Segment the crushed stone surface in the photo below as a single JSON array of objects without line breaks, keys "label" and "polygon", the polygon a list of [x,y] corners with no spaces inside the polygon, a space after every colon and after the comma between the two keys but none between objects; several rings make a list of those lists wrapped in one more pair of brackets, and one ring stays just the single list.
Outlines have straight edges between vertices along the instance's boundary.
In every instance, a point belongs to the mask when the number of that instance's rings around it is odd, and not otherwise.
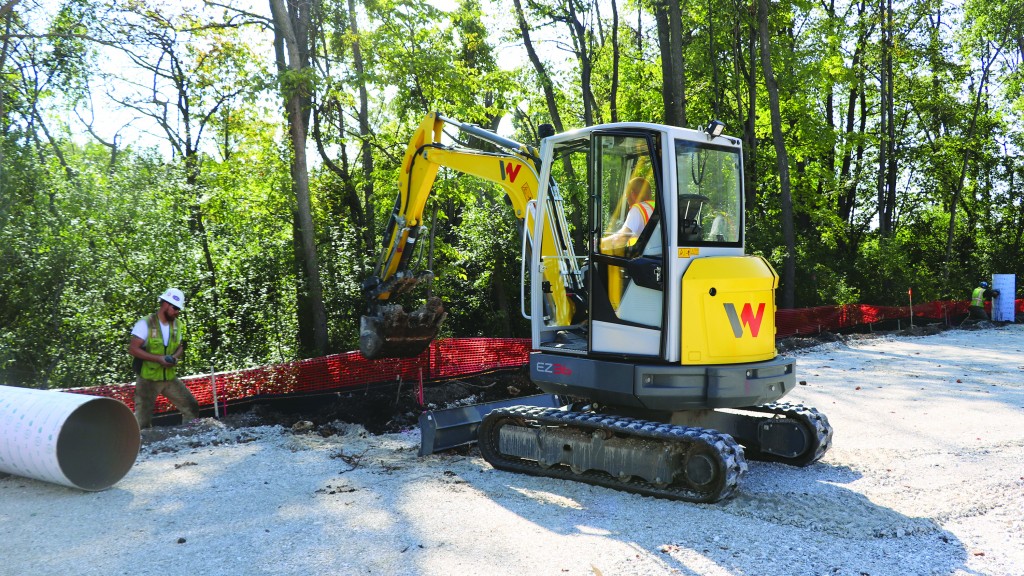
[{"label": "crushed stone surface", "polygon": [[0,476],[0,575],[332,574],[429,575],[764,575],[1024,575],[1024,325],[1013,324],[982,330],[953,330],[920,337],[851,338],[787,352],[797,358],[797,387],[785,399],[816,407],[827,415],[835,430],[833,449],[819,462],[803,469],[751,461],[736,496],[721,503],[701,505],[653,499],[588,485],[494,471],[474,449],[418,457],[419,430],[373,435],[360,425],[336,421],[329,427],[266,425],[257,420],[232,427],[213,419],[147,433],[137,463],[121,481],[103,492],[87,492],[16,476]]}]

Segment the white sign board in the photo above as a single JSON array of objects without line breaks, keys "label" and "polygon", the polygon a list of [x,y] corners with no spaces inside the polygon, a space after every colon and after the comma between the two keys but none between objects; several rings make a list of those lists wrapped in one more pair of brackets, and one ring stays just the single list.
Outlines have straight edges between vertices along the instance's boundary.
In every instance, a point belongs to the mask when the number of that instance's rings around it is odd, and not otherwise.
[{"label": "white sign board", "polygon": [[1012,322],[1015,320],[1015,274],[994,274],[992,278],[992,288],[1000,293],[999,297],[993,298],[992,303],[992,312],[991,316],[993,321]]}]

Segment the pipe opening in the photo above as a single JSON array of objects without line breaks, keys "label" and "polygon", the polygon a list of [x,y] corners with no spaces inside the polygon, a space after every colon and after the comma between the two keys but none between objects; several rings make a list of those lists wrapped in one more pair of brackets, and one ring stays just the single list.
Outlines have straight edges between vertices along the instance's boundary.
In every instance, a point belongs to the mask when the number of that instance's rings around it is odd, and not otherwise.
[{"label": "pipe opening", "polygon": [[133,413],[124,404],[109,398],[98,397],[81,405],[72,412],[62,426],[57,442],[57,460],[61,470],[70,482],[81,489],[95,491],[108,488],[125,476],[135,463],[141,443],[138,425]]}]

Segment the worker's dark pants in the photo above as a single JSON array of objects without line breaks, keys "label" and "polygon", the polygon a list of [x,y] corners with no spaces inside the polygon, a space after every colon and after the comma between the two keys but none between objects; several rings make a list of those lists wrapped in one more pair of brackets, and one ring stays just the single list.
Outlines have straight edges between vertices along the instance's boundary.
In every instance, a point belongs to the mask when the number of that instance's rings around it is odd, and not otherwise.
[{"label": "worker's dark pants", "polygon": [[990,320],[988,315],[983,307],[973,306],[969,306],[969,314],[971,319]]},{"label": "worker's dark pants", "polygon": [[158,395],[163,395],[182,413],[183,423],[187,423],[198,417],[199,411],[198,402],[180,379],[164,381],[152,381],[139,376],[136,381],[134,401],[135,405],[135,415],[141,429],[152,427],[152,415]]}]

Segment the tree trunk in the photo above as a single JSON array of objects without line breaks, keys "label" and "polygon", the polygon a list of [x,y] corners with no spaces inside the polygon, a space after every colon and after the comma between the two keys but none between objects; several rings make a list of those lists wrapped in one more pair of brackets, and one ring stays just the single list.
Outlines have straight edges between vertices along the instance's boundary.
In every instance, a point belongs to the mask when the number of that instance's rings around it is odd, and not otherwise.
[{"label": "tree trunk", "polygon": [[[755,7],[751,7],[748,13],[751,17],[749,30],[746,40],[747,56],[749,63],[745,76],[748,106],[746,112],[743,135],[744,147],[745,206],[748,231],[756,220],[755,208],[757,204],[757,153],[758,143],[756,134],[757,100],[757,83],[758,33]],[[743,61],[742,55],[738,53],[737,62],[741,66]]]},{"label": "tree trunk", "polygon": [[610,117],[610,123],[618,122],[618,112],[617,95],[619,87],[619,67],[620,63],[619,28],[619,22],[617,6],[617,0],[611,0],[612,20],[612,73],[610,93],[609,97]]},{"label": "tree trunk", "polygon": [[790,187],[789,164],[782,129],[778,87],[771,61],[770,41],[768,25],[768,0],[759,0],[758,20],[761,43],[761,57],[766,89],[769,95],[769,102],[773,140],[776,152],[780,184],[781,222],[786,253],[782,278],[782,308],[793,308],[795,304],[795,242],[793,208]]},{"label": "tree trunk", "polygon": [[[286,93],[286,112],[293,151],[291,167],[292,186],[297,202],[297,233],[301,242],[305,289],[313,332],[312,352],[316,355],[326,354],[328,347],[327,324],[312,217],[306,152],[308,107],[304,108],[302,90],[309,87],[300,82]],[[293,13],[285,9],[284,0],[270,0],[270,6],[274,19],[275,32],[283,37],[287,54],[287,70],[296,76],[308,70],[308,28],[311,18],[310,2],[292,1]]]},{"label": "tree trunk", "polygon": [[662,92],[665,124],[683,127],[687,125],[685,99],[685,69],[682,50],[682,22],[680,6],[678,0],[657,0],[654,7],[659,39],[663,80]]},{"label": "tree trunk", "polygon": [[896,184],[895,135],[893,120],[894,104],[892,47],[893,25],[891,0],[880,0],[881,24],[880,103],[879,167],[877,185],[879,232],[882,237],[889,237],[894,233],[896,200],[895,188]]},{"label": "tree trunk", "polygon": [[365,254],[371,255],[376,253],[374,209],[373,196],[374,191],[372,174],[374,167],[372,149],[370,143],[369,107],[366,80],[356,15],[355,4],[354,0],[348,0],[350,24],[350,31],[353,36],[352,48],[353,52],[353,62],[358,80],[359,100],[359,127],[361,160],[364,179],[363,184],[363,198],[365,209],[365,213],[369,215],[364,221],[364,232]]},{"label": "tree trunk", "polygon": [[203,210],[199,198],[199,180],[200,174],[198,150],[194,149],[190,139],[186,142],[186,155],[184,159],[186,168],[186,182],[192,195],[190,201],[189,227],[194,237],[198,238],[203,254],[203,261],[210,288],[212,317],[207,324],[210,329],[210,355],[215,358],[221,344],[222,336],[219,319],[216,317],[220,312],[219,293],[216,267],[213,260],[208,234],[205,226]]},{"label": "tree trunk", "polygon": [[[843,153],[838,176],[838,188],[837,215],[849,225],[852,221],[856,200],[856,181],[851,177],[853,166],[853,148],[846,146]],[[862,94],[863,79],[862,63],[862,56],[866,50],[867,36],[867,29],[862,26],[857,39],[852,60],[851,69],[855,72],[860,85],[852,83],[848,95],[844,134],[847,142],[851,141],[854,134],[857,104]],[[858,4],[858,22],[863,17],[866,7],[863,1]],[[862,144],[858,144],[859,157],[863,152]],[[858,138],[858,142],[863,140]]]},{"label": "tree trunk", "polygon": [[524,44],[531,62],[536,72],[545,96],[547,107],[552,124],[557,132],[564,132],[564,127],[557,106],[553,83],[548,72],[537,54],[531,39],[528,25],[523,12],[521,0],[513,0],[516,13],[517,21]]},{"label": "tree trunk", "polygon": [[589,33],[577,16],[574,2],[570,1],[567,5],[567,20],[574,42],[576,54],[580,67],[580,84],[584,110],[584,122],[586,126],[594,125],[596,102],[592,89],[592,76],[593,66],[591,58],[591,53]]},{"label": "tree trunk", "polygon": [[720,119],[720,106],[723,93],[720,85],[719,70],[715,42],[714,16],[713,11],[714,3],[712,0],[708,0],[708,12],[707,16],[708,22],[708,36],[709,52],[708,56],[712,67],[712,113],[714,119]]},{"label": "tree trunk", "polygon": [[[9,49],[10,30],[13,17],[13,5],[15,0],[13,0],[3,7],[4,32],[3,41],[0,45],[0,70],[4,70]],[[6,135],[8,122],[7,120],[6,99],[7,97],[5,91],[0,91],[0,136]],[[5,189],[5,185],[7,178],[4,172],[6,164],[4,156],[4,146],[0,146],[0,198],[7,198],[7,193]]]}]

